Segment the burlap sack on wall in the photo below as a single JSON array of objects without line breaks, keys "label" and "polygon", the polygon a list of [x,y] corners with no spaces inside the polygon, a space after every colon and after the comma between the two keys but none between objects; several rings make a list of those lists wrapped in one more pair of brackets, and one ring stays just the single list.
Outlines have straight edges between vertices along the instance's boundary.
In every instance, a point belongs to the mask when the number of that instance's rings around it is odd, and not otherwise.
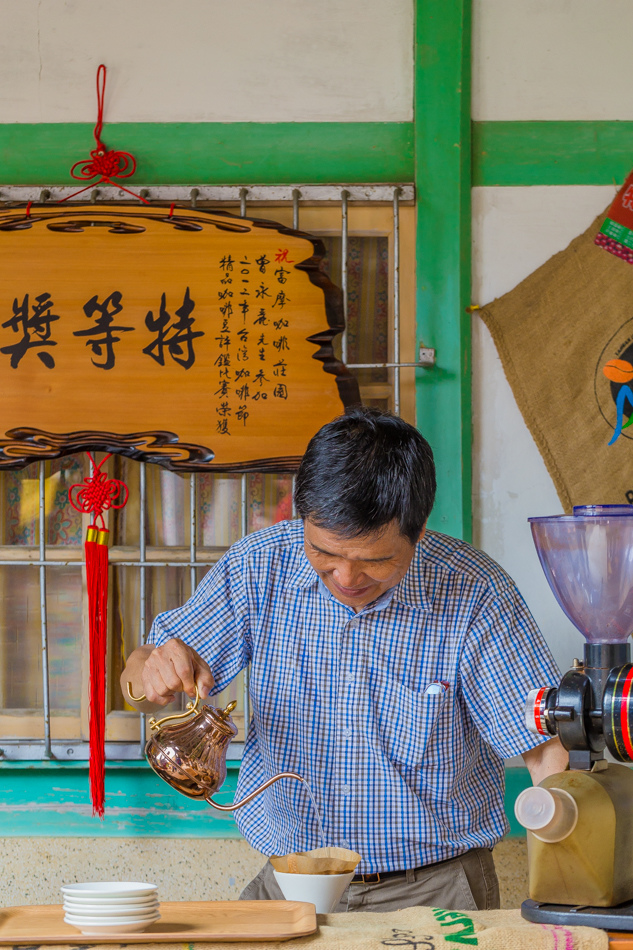
[{"label": "burlap sack on wall", "polygon": [[[602,371],[609,361],[618,360],[620,367],[631,363],[633,376],[633,266],[595,246],[593,240],[604,219],[604,213],[563,251],[555,255],[510,292],[478,311],[493,336],[507,377],[527,425],[540,450],[566,512],[579,504],[633,503],[633,426],[623,429],[612,445],[617,423],[616,398],[623,385],[629,385],[633,396],[633,379],[627,383],[628,372],[621,373],[623,382],[611,382]],[[620,421],[626,426],[633,407],[626,398]]]}]

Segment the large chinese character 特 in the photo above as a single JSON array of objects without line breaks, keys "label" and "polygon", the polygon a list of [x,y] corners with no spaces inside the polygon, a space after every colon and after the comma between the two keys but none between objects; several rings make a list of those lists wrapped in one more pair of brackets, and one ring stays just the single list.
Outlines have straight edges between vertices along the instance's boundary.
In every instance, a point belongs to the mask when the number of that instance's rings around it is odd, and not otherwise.
[{"label": "large chinese character \u7279", "polygon": [[189,287],[187,287],[181,307],[176,310],[176,315],[179,319],[170,324],[171,316],[166,307],[166,296],[164,292],[161,296],[161,303],[158,317],[154,318],[153,312],[149,311],[145,319],[146,327],[158,335],[143,351],[161,365],[165,365],[164,350],[166,346],[171,358],[186,369],[190,368],[195,361],[195,355],[193,347],[193,340],[204,335],[204,331],[193,331],[192,326],[195,321],[191,316],[196,303],[191,299]]},{"label": "large chinese character \u7279", "polygon": [[[58,344],[51,339],[51,323],[61,318],[51,312],[53,304],[50,294],[44,293],[36,297],[35,302],[32,306],[32,314],[29,318],[29,295],[25,294],[20,305],[15,297],[13,304],[13,316],[1,326],[5,328],[9,327],[15,332],[22,333],[21,339],[16,343],[1,348],[0,352],[11,355],[10,366],[16,369],[29,348],[52,347]],[[52,354],[45,351],[36,353],[42,363],[50,369],[54,368],[55,364]]]},{"label": "large chinese character \u7279", "polygon": [[113,345],[120,341],[120,337],[113,335],[117,332],[126,332],[133,331],[133,327],[118,326],[112,325],[113,317],[123,310],[121,305],[122,293],[115,291],[108,296],[102,304],[98,302],[98,295],[93,296],[83,307],[84,312],[90,320],[96,313],[101,314],[97,318],[94,326],[84,330],[74,331],[73,335],[79,337],[90,337],[86,341],[86,346],[91,347],[94,355],[99,356],[105,355],[105,362],[92,361],[93,365],[106,370],[113,368],[115,362]]}]

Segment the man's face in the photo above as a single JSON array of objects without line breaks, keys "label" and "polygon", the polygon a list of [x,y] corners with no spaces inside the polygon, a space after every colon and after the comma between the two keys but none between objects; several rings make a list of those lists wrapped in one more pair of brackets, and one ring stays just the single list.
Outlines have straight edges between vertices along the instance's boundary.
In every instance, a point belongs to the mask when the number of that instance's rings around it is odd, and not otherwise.
[{"label": "man's face", "polygon": [[[393,521],[380,530],[355,538],[344,538],[339,534],[318,527],[307,518],[304,522],[305,551],[307,558],[330,592],[342,603],[358,611],[398,584],[407,572],[416,547],[401,534],[397,522]],[[425,527],[420,535],[420,541],[425,534]]]}]

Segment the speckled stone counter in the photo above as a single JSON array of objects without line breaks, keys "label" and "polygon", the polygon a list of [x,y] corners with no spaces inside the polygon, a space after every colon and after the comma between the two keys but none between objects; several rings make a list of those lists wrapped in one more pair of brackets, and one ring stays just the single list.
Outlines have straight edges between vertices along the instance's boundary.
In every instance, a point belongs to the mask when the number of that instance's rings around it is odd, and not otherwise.
[{"label": "speckled stone counter", "polygon": [[[0,838],[0,906],[58,903],[60,884],[88,880],[149,880],[158,885],[161,899],[168,901],[189,900],[217,900],[237,898],[245,885],[259,870],[264,862],[263,857],[242,840],[227,839],[123,838],[37,838]],[[510,838],[496,847],[494,855],[501,886],[501,908],[518,907],[527,894],[527,859],[525,838]]]}]

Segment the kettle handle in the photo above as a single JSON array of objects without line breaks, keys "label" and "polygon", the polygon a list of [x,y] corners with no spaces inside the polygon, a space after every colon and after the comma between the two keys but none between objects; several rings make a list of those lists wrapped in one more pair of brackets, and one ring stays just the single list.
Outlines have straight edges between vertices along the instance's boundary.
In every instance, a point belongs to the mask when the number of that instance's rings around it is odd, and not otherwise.
[{"label": "kettle handle", "polygon": [[[156,721],[155,716],[149,720],[149,724],[152,731],[157,731],[166,722],[171,721],[185,719],[195,713],[198,709],[200,701],[199,691],[197,686],[194,682],[195,692],[195,701],[191,701],[187,704],[185,712],[168,716]],[[132,694],[132,683],[128,681],[126,685],[128,694],[130,699],[135,702],[141,702],[146,700],[145,693],[137,697]],[[238,703],[234,701],[227,705],[225,709],[220,711],[221,716],[228,717]]]},{"label": "kettle handle", "polygon": [[[195,700],[188,703],[185,711],[179,714],[174,714],[157,720],[154,716],[148,721],[152,731],[157,731],[166,722],[171,721],[185,719],[197,711],[200,699],[198,687],[195,683]],[[145,693],[137,697],[132,694],[132,683],[128,681],[126,685],[128,694],[130,699],[135,702],[141,702],[146,700]]]}]

